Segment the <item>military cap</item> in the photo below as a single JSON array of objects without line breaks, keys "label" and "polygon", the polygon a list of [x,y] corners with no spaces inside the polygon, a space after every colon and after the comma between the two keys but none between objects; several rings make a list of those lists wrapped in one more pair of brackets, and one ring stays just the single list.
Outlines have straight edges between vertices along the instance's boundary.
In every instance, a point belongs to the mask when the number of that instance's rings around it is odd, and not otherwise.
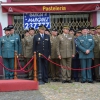
[{"label": "military cap", "polygon": [[34,28],[32,27],[30,27],[29,30],[34,30]]},{"label": "military cap", "polygon": [[46,29],[44,25],[41,25],[40,24],[39,29],[45,30]]},{"label": "military cap", "polygon": [[100,29],[100,25],[99,25],[94,28],[96,29]]},{"label": "military cap", "polygon": [[66,29],[70,30],[70,27],[68,25],[64,25],[63,28],[64,29]]},{"label": "military cap", "polygon": [[81,27],[81,30],[88,29],[90,28],[87,27]]},{"label": "military cap", "polygon": [[49,29],[47,28],[44,30],[49,32]]},{"label": "military cap", "polygon": [[69,31],[74,31],[75,33],[75,30],[71,27]]},{"label": "military cap", "polygon": [[76,33],[81,33],[81,32],[80,28],[79,30],[76,30]]},{"label": "military cap", "polygon": [[58,29],[54,28],[50,31],[58,31],[56,30]]},{"label": "military cap", "polygon": [[25,34],[30,31],[28,30],[23,31],[25,32]]},{"label": "military cap", "polygon": [[8,31],[12,30],[11,29],[7,27],[6,27],[2,30]]},{"label": "military cap", "polygon": [[89,29],[94,31],[96,29],[94,27],[90,27]]},{"label": "military cap", "polygon": [[14,29],[14,27],[15,26],[11,25],[6,26],[11,29]]}]

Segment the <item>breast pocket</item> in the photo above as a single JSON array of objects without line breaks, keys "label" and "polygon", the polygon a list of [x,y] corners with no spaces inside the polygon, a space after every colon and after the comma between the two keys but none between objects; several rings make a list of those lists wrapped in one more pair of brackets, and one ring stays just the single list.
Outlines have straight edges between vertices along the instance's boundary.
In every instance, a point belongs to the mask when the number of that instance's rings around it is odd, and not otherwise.
[{"label": "breast pocket", "polygon": [[6,41],[1,41],[2,44],[6,43],[4,42]]},{"label": "breast pocket", "polygon": [[10,40],[10,43],[14,44],[15,41],[14,40]]}]

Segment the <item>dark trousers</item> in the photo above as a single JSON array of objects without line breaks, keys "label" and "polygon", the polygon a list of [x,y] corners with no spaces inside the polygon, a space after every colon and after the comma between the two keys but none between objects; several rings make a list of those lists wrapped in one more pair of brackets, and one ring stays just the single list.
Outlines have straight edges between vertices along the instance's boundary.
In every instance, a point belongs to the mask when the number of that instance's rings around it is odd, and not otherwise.
[{"label": "dark trousers", "polygon": [[[72,67],[75,69],[79,69],[80,67],[80,60],[78,59],[72,59]],[[74,80],[77,80],[78,82],[79,78],[79,70],[73,70],[73,76]]]},{"label": "dark trousers", "polygon": [[[96,80],[100,80],[100,66],[99,66],[95,68],[95,76]],[[94,61],[94,65],[96,65],[100,64],[100,58],[95,58]]]},{"label": "dark trousers", "polygon": [[[92,70],[92,75],[94,81],[95,79],[95,68],[90,69]],[[94,66],[94,60],[92,60],[92,66]]]},{"label": "dark trousers", "polygon": [[[41,71],[42,77],[42,81],[47,82],[48,80],[48,61],[46,59],[42,58],[40,58],[41,62]],[[38,59],[38,69],[39,67],[39,63],[40,63]],[[40,70],[40,69],[39,68],[39,70]]]},{"label": "dark trousers", "polygon": [[[12,70],[14,70],[14,58],[3,58],[3,62],[6,67]],[[5,78],[8,79],[13,79],[14,77],[14,72],[9,71],[5,69]]]}]

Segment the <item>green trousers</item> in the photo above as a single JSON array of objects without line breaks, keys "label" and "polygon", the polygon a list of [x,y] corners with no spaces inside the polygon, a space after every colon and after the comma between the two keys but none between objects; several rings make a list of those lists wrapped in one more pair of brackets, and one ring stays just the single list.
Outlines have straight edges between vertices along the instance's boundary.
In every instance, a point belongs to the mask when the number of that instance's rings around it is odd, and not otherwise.
[{"label": "green trousers", "polygon": [[[3,58],[3,62],[6,67],[12,70],[14,69],[14,58]],[[14,72],[9,71],[5,69],[5,79],[13,79],[14,77]]]},{"label": "green trousers", "polygon": [[[92,81],[92,76],[91,69],[87,69],[89,70],[82,70],[81,73],[82,81]],[[80,59],[81,67],[82,68],[87,68],[91,67],[92,63],[92,59],[91,58],[89,59]]]}]

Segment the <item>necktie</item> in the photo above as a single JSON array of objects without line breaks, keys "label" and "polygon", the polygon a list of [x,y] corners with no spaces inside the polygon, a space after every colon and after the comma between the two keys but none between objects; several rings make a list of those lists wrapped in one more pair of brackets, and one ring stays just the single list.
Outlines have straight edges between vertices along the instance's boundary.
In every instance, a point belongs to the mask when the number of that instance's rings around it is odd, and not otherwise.
[{"label": "necktie", "polygon": [[42,38],[44,38],[44,35],[42,33]]},{"label": "necktie", "polygon": [[43,33],[42,35],[41,35],[43,39],[44,37]]}]

